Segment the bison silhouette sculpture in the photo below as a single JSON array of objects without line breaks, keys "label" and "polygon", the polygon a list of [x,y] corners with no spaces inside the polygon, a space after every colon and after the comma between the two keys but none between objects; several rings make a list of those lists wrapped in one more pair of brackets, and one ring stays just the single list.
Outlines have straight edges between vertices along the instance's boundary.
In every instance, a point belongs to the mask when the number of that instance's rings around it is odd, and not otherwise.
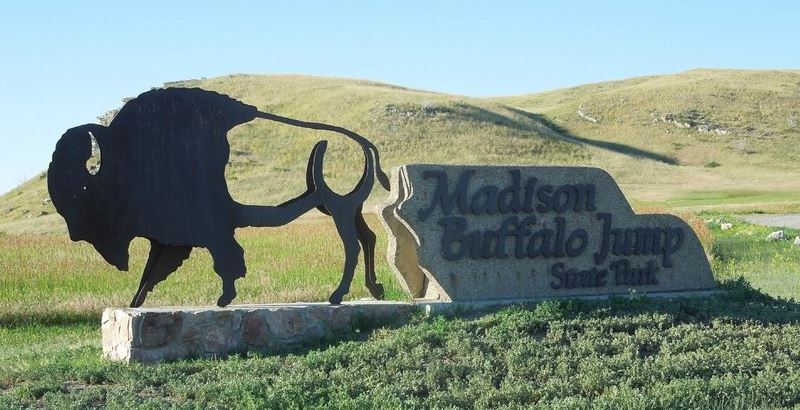
[{"label": "bison silhouette sculpture", "polygon": [[[141,306],[149,292],[182,264],[194,247],[207,248],[212,256],[215,271],[222,280],[222,292],[216,303],[225,307],[236,298],[235,280],[246,274],[244,252],[234,236],[235,229],[242,227],[272,227],[284,225],[315,208],[332,217],[344,247],[344,267],[341,281],[328,300],[338,305],[349,291],[361,248],[364,253],[366,285],[374,298],[383,299],[383,286],[376,281],[374,266],[375,236],[363,218],[362,208],[377,179],[385,189],[389,190],[389,179],[381,168],[377,149],[370,141],[356,133],[338,126],[297,120],[259,111],[256,107],[217,93],[195,88],[169,88],[148,91],[127,102],[108,126],[88,124],[69,129],[58,141],[48,171],[48,188],[53,204],[66,221],[71,240],[89,242],[108,263],[121,270],[128,270],[130,242],[137,236],[150,240],[149,256],[131,307]],[[327,142],[323,139],[312,148],[308,163],[305,193],[277,206],[246,205],[236,202],[229,193],[225,178],[225,170],[230,150],[227,134],[233,127],[257,119],[262,119],[310,129],[335,132],[349,137],[362,147],[365,160],[363,173],[354,190],[342,196],[330,189],[323,178],[323,159]],[[99,165],[88,167],[96,143],[101,155]]]}]

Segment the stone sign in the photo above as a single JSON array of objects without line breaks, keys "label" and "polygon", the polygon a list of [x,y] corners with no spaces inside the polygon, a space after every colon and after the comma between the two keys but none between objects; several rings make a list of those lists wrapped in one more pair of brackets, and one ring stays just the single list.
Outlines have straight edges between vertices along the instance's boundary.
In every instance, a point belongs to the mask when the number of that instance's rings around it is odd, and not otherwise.
[{"label": "stone sign", "polygon": [[652,293],[713,290],[716,286],[704,250],[691,228],[683,220],[671,215],[635,215],[613,178],[601,169],[584,167],[481,166],[413,164],[395,168],[392,175],[392,193],[388,204],[382,211],[383,222],[390,234],[389,261],[401,282],[414,297],[450,301],[470,301],[623,294],[633,292]]}]

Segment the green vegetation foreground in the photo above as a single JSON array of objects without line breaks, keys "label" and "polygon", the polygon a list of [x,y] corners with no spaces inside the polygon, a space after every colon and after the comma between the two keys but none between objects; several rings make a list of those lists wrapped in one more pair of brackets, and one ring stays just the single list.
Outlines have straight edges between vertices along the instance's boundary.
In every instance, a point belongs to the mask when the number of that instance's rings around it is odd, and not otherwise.
[{"label": "green vegetation foreground", "polygon": [[[10,235],[5,237],[0,262],[4,274],[0,312],[0,408],[36,407],[81,408],[408,408],[722,408],[791,407],[800,405],[800,304],[777,296],[797,299],[800,294],[800,253],[789,241],[765,242],[769,228],[736,222],[730,214],[704,214],[711,230],[704,244],[713,252],[715,273],[727,292],[709,298],[664,300],[640,298],[603,301],[550,301],[527,307],[511,307],[480,317],[416,317],[406,323],[364,324],[338,342],[281,354],[238,356],[222,360],[197,360],[147,366],[106,362],[100,359],[99,309],[104,302],[124,305],[137,284],[137,274],[116,273],[93,259],[94,252],[74,244],[53,247],[59,239],[36,241]],[[340,255],[331,226],[315,221],[265,233],[243,232],[250,254],[251,274],[244,297],[249,301],[325,299],[328,286],[335,286],[338,269],[321,269]],[[153,294],[159,303],[211,304],[217,283],[206,256],[195,257]],[[378,274],[398,298],[402,294],[383,263]],[[721,232],[719,223],[733,221],[735,228]],[[364,295],[363,286],[356,285],[354,297]],[[318,261],[303,267],[292,261]],[[61,273],[64,265],[79,266]],[[18,246],[10,258],[11,242]],[[755,291],[747,282],[768,292]],[[266,246],[271,252],[254,252]],[[800,231],[786,230],[792,237]]]},{"label": "green vegetation foreground", "polygon": [[221,360],[202,360],[145,366],[100,361],[97,323],[58,327],[25,326],[3,329],[1,407],[34,406],[56,407],[167,408],[525,408],[718,408],[784,407],[800,404],[800,304],[776,300],[735,283],[728,286],[730,293],[704,299],[682,300],[619,299],[606,302],[549,301],[530,308],[513,307],[479,318],[417,318],[406,324],[367,332],[360,339],[288,355],[252,355]]}]

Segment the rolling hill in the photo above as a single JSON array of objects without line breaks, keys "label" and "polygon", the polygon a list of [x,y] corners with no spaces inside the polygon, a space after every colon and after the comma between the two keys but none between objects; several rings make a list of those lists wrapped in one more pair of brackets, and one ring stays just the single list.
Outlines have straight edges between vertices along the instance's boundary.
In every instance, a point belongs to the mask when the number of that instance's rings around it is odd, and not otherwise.
[{"label": "rolling hill", "polygon": [[[602,167],[617,179],[626,195],[635,201],[664,203],[678,207],[733,204],[800,204],[800,173],[796,166],[800,151],[800,71],[702,70],[669,75],[644,77],[587,85],[542,93],[484,99],[422,91],[368,81],[302,76],[271,76],[237,75],[164,84],[175,87],[199,87],[223,93],[258,106],[261,110],[305,120],[332,123],[357,131],[374,141],[381,153],[384,168],[411,162],[586,165]],[[276,204],[303,192],[306,157],[315,142],[324,138],[330,141],[324,172],[338,191],[348,191],[360,175],[363,159],[356,145],[338,135],[297,129],[259,119],[236,128],[230,133],[231,156],[226,175],[233,198],[245,203]],[[44,173],[0,197],[0,232],[36,232],[65,231],[48,198]],[[370,203],[382,201],[387,193],[376,188]]]}]

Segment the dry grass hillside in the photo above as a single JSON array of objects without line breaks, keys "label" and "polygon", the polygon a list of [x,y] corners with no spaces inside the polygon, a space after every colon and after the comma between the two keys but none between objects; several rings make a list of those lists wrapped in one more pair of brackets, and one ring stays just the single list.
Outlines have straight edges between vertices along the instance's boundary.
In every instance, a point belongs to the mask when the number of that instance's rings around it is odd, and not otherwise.
[{"label": "dry grass hillside", "polygon": [[[618,180],[627,196],[637,202],[659,202],[678,207],[727,205],[759,207],[800,205],[800,173],[795,165],[800,154],[800,72],[776,71],[695,70],[674,75],[646,77],[590,85],[530,95],[483,99],[422,91],[366,81],[302,76],[271,76],[237,75],[172,83],[165,86],[199,87],[227,94],[267,111],[304,120],[326,122],[349,128],[373,140],[380,150],[384,168],[411,162],[590,165],[605,168]],[[360,175],[363,159],[356,145],[340,135],[302,130],[258,119],[231,131],[231,156],[226,175],[233,198],[246,203],[275,204],[303,192],[306,157],[315,142],[324,138],[330,141],[326,162],[326,174],[339,191],[349,190]],[[48,200],[44,173],[0,197],[0,232],[63,232],[63,225]],[[371,204],[381,201],[387,194],[376,187]]]},{"label": "dry grass hillside", "polygon": [[[663,179],[629,188],[628,193],[640,199],[662,201],[679,206],[736,203],[796,202],[798,198],[797,165],[800,155],[800,71],[707,70],[699,69],[673,75],[644,77],[590,85],[536,94],[493,99],[493,101],[540,114],[557,127],[588,144],[628,152],[643,150],[669,159],[672,168],[691,170],[687,178]],[[617,175],[623,183],[634,181]]]}]

